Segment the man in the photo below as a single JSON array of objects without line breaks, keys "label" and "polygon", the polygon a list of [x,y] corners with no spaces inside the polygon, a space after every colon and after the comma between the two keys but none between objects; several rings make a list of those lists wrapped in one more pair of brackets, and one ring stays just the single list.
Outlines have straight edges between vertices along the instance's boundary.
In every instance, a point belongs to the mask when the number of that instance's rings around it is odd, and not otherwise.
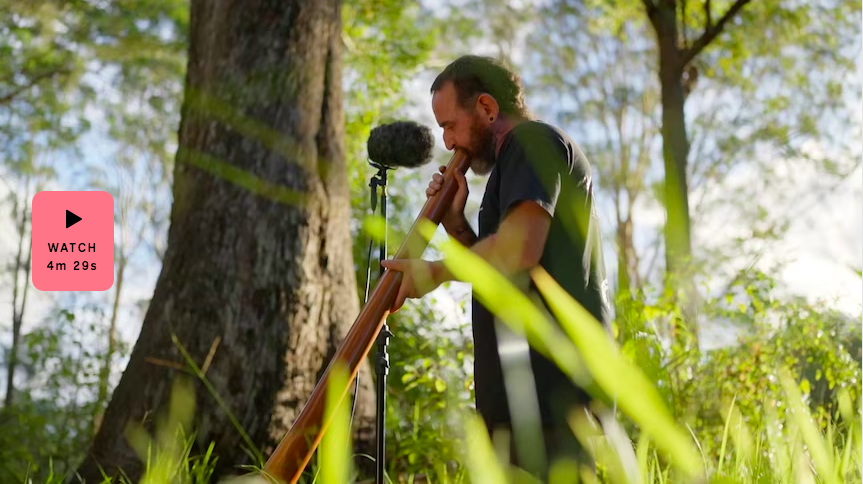
[{"label": "man", "polygon": [[[475,233],[463,214],[469,188],[463,174],[454,174],[459,188],[442,222],[446,232],[531,294],[538,294],[529,279],[529,269],[539,265],[605,326],[611,323],[598,226],[593,205],[589,162],[574,142],[560,129],[533,119],[526,107],[519,77],[493,58],[462,56],[444,69],[431,85],[432,107],[448,150],[463,149],[471,159],[471,170],[478,175],[489,175],[479,215],[479,232]],[[475,352],[475,388],[477,409],[493,436],[512,434],[516,441],[529,436],[530,430],[517,424],[523,412],[532,410],[542,430],[540,464],[533,445],[512,448],[511,461],[545,478],[550,463],[559,457],[585,457],[565,420],[572,409],[586,408],[590,401],[586,392],[575,386],[560,369],[522,341],[474,298],[472,306],[472,322]],[[392,311],[398,310],[407,298],[420,298],[444,282],[454,280],[444,261],[394,260],[382,262],[382,266],[405,273]],[[430,197],[442,187],[443,176],[435,174],[426,192]]]}]

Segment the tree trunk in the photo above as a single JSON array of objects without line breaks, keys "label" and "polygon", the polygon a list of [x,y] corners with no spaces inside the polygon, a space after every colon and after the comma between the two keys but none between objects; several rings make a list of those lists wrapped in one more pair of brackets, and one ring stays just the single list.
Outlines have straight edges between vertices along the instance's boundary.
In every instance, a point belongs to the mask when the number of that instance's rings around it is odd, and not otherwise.
[{"label": "tree trunk", "polygon": [[[659,78],[661,87],[663,156],[665,180],[663,194],[666,213],[666,222],[664,230],[666,270],[666,291],[673,295],[684,315],[683,327],[697,348],[697,331],[696,312],[697,297],[691,270],[691,227],[689,211],[687,172],[689,145],[686,129],[684,105],[685,101],[683,78],[685,63],[683,48],[679,44],[679,34],[677,26],[676,2],[672,0],[655,3],[649,0],[644,0],[649,18],[656,34],[659,48]],[[673,322],[673,333],[676,337],[678,322]]]},{"label": "tree trunk", "polygon": [[[192,0],[189,62],[174,178],[172,215],[164,264],[138,340],[87,457],[78,472],[89,481],[101,481],[98,465],[114,476],[121,467],[135,482],[142,474],[142,463],[125,440],[124,431],[129,423],[143,423],[150,433],[167,405],[172,379],[180,373],[169,361],[187,366],[171,338],[174,333],[199,368],[209,361],[206,377],[265,459],[297,415],[359,310],[349,231],[349,198],[344,156],[339,0]],[[244,439],[206,388],[197,381],[194,422],[199,449],[214,441],[220,467],[217,476],[248,462]],[[368,365],[363,367],[354,423],[363,430],[374,426],[374,394]],[[360,435],[372,438],[371,430]]]},{"label": "tree trunk", "polygon": [[126,247],[121,234],[121,242],[118,247],[119,255],[117,262],[117,272],[114,284],[114,295],[108,333],[108,345],[102,367],[100,370],[97,401],[96,408],[96,413],[93,420],[93,427],[94,433],[98,431],[101,425],[103,413],[103,405],[107,401],[110,382],[111,367],[114,353],[116,352],[117,342],[117,323],[126,267],[128,259],[125,253]]},{"label": "tree trunk", "polygon": [[[630,214],[625,217],[618,216],[617,227],[618,267],[618,278],[619,282],[618,291],[618,297],[624,300],[628,300],[634,296],[633,290],[639,288],[638,281],[638,268],[636,255],[634,246],[633,235],[634,225]],[[631,207],[628,213],[631,213]]]},{"label": "tree trunk", "polygon": [[664,229],[666,265],[665,290],[671,294],[682,314],[683,321],[672,321],[672,337],[685,346],[698,348],[698,326],[697,317],[698,297],[693,276],[691,245],[691,228],[688,195],[687,164],[689,145],[685,127],[683,85],[681,81],[682,71],[679,65],[677,52],[664,52],[660,54],[661,60],[661,77],[663,111],[662,120],[663,154],[665,179],[664,196],[666,211],[666,224]]},{"label": "tree trunk", "polygon": [[[23,207],[19,212],[17,198],[13,206],[13,214],[20,215],[17,228],[19,238],[13,271],[12,320],[12,339],[7,366],[7,384],[4,401],[4,408],[8,409],[12,407],[15,393],[14,378],[18,362],[23,318],[30,281],[32,250],[31,244],[25,245],[30,219],[30,197],[29,193],[30,179],[28,175],[24,179],[25,189]],[[24,272],[23,282],[20,276],[22,268]]]},{"label": "tree trunk", "polygon": [[666,250],[666,268],[668,276],[673,279],[683,277],[691,258],[690,225],[687,176],[687,162],[689,147],[685,124],[683,86],[681,78],[682,72],[679,53],[675,50],[661,49],[660,58],[661,71],[660,75],[662,95],[662,121],[663,155],[665,178],[664,195],[667,217],[665,228]]}]

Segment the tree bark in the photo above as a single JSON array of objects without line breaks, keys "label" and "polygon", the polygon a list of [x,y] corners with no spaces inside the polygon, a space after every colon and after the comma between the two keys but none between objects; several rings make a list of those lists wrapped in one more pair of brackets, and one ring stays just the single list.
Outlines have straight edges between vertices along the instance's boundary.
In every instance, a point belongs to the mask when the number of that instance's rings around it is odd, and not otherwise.
[{"label": "tree bark", "polygon": [[617,226],[618,268],[618,298],[628,300],[634,296],[633,291],[639,289],[638,280],[638,267],[636,254],[634,246],[633,236],[634,224],[631,215],[627,215],[625,218],[618,215]]},{"label": "tree bark", "polygon": [[[723,30],[730,20],[742,10],[750,0],[735,0],[716,23],[712,22],[711,7],[708,0],[703,5],[707,21],[703,33],[690,45],[679,35],[678,20],[684,26],[686,19],[678,19],[677,0],[642,0],[648,17],[655,31],[659,48],[659,77],[661,85],[663,155],[665,175],[664,202],[666,209],[665,241],[666,267],[666,288],[682,306],[686,325],[696,344],[698,340],[696,321],[698,295],[693,280],[691,237],[691,224],[688,194],[687,166],[690,146],[686,130],[684,105],[696,72],[691,63]],[[683,77],[684,70],[688,70],[689,79],[685,81]]]},{"label": "tree bark", "polygon": [[[27,235],[28,223],[30,216],[29,209],[29,190],[26,190],[24,196],[24,205],[20,213],[20,219],[18,225],[19,238],[13,274],[12,321],[12,340],[7,367],[7,384],[4,402],[4,408],[11,409],[13,404],[15,391],[14,380],[19,354],[24,311],[26,307],[26,301],[30,280],[32,247],[26,246],[26,259],[22,260],[25,248],[24,241]],[[12,213],[18,214],[18,203],[16,199]],[[23,283],[21,282],[20,275],[22,269],[24,269]],[[29,177],[25,177],[25,186],[29,186]],[[19,289],[22,293],[19,302]]]},{"label": "tree bark", "polygon": [[102,419],[102,409],[104,404],[107,400],[110,383],[111,368],[113,357],[117,347],[117,325],[125,273],[128,258],[125,253],[126,245],[121,234],[121,241],[116,250],[120,253],[117,259],[117,272],[114,284],[114,295],[108,333],[108,344],[102,367],[99,374],[99,379],[97,401],[93,424],[94,433],[98,432]]},{"label": "tree bark", "polygon": [[[686,99],[683,80],[683,71],[686,66],[685,49],[681,44],[677,21],[677,0],[643,0],[649,20],[656,34],[659,51],[659,77],[661,89],[663,157],[665,180],[663,192],[663,201],[666,213],[666,221],[664,229],[666,270],[665,275],[665,289],[681,307],[684,317],[684,323],[697,348],[697,332],[694,282],[691,278],[691,227],[688,195],[687,168],[689,145],[686,129],[684,104]],[[677,333],[677,322],[673,322],[673,336]]]},{"label": "tree bark", "polygon": [[[157,365],[153,361],[169,361],[186,365],[171,337],[174,333],[199,368],[209,361],[206,377],[265,459],[297,415],[359,310],[349,231],[349,195],[344,156],[339,0],[193,0],[191,6],[189,59],[173,190],[174,199],[164,264],[138,340],[88,455],[78,472],[89,482],[101,482],[99,465],[112,477],[120,468],[136,482],[142,472],[142,463],[125,440],[124,431],[129,423],[141,423],[151,432],[168,402],[172,379],[180,372],[172,365]],[[241,464],[252,464],[246,456],[244,439],[207,389],[197,380],[194,423],[199,449],[214,441],[221,475]],[[374,397],[368,365],[360,373],[360,389],[354,422],[362,439],[372,437]],[[215,340],[220,339],[214,355],[208,356]]]},{"label": "tree bark", "polygon": [[686,268],[691,260],[691,226],[689,212],[687,173],[687,162],[689,150],[689,144],[686,131],[684,107],[684,93],[679,53],[674,49],[660,48],[660,78],[661,82],[663,155],[665,177],[664,198],[667,218],[665,228],[666,250],[666,270],[673,286],[677,282],[682,284]]},{"label": "tree bark", "polygon": [[679,45],[679,35],[677,24],[676,2],[672,0],[662,0],[655,4],[650,0],[644,0],[649,18],[656,34],[659,51],[659,78],[661,87],[663,156],[665,176],[664,190],[663,194],[666,211],[665,237],[666,241],[666,272],[672,279],[681,272],[691,253],[688,193],[686,173],[689,145],[686,130],[684,105],[685,99],[682,76],[685,65],[682,51]]}]

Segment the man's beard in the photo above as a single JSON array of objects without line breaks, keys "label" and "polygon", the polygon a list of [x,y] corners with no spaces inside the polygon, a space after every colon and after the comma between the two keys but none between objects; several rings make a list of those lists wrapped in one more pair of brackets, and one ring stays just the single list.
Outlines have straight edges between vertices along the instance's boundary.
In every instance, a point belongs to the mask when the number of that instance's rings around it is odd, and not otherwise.
[{"label": "man's beard", "polygon": [[496,161],[496,138],[493,131],[490,127],[484,128],[478,121],[473,123],[471,130],[472,138],[477,141],[470,149],[471,163],[470,167],[475,174],[479,175],[486,175],[492,170]]}]

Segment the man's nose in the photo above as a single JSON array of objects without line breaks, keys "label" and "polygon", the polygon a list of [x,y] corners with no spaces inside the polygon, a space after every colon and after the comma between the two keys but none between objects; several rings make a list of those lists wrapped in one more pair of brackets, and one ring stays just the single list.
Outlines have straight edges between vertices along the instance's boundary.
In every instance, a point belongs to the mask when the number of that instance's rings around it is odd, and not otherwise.
[{"label": "man's nose", "polygon": [[448,133],[444,133],[443,138],[445,146],[446,146],[447,150],[452,151],[455,147],[455,143],[452,136],[447,134]]}]

